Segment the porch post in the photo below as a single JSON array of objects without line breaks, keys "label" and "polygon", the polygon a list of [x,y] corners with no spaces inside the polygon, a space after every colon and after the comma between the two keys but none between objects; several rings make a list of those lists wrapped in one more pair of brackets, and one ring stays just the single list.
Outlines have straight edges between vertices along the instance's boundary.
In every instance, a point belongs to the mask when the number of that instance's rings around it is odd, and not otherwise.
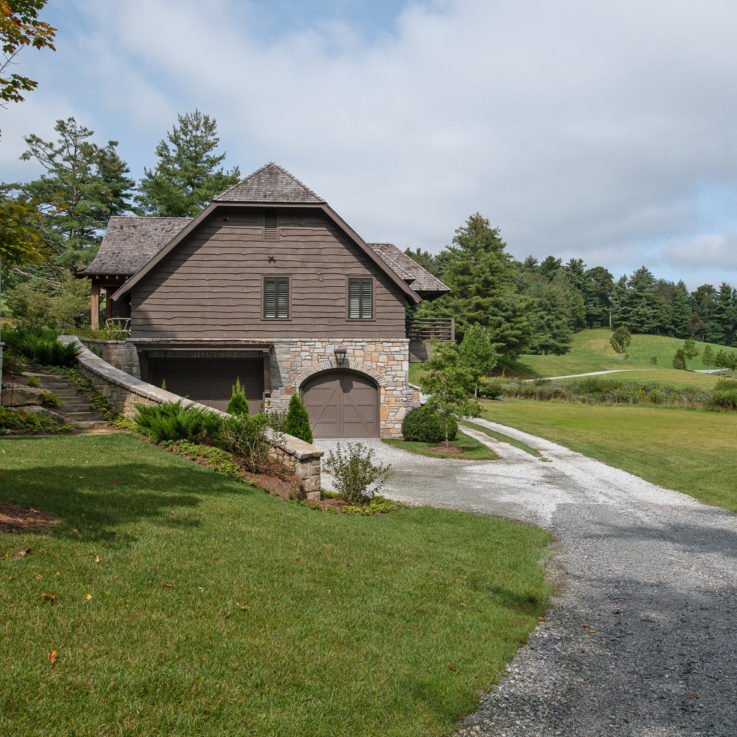
[{"label": "porch post", "polygon": [[100,295],[100,285],[93,282],[91,292],[91,328],[95,330],[99,329],[99,317]]}]

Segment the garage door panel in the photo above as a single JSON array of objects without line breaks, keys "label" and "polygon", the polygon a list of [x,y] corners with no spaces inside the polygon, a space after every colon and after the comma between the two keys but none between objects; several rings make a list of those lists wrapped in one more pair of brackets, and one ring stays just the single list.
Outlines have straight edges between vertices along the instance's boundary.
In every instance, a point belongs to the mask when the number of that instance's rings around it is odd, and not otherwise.
[{"label": "garage door panel", "polygon": [[313,378],[304,385],[304,400],[310,419],[314,437],[360,438],[379,436],[378,389],[370,378],[344,371],[330,371]]},{"label": "garage door panel", "polygon": [[260,411],[263,398],[263,362],[254,359],[188,358],[149,358],[148,374],[144,379],[159,387],[165,380],[167,390],[173,393],[224,411],[227,407],[237,377],[244,387],[251,413]]}]

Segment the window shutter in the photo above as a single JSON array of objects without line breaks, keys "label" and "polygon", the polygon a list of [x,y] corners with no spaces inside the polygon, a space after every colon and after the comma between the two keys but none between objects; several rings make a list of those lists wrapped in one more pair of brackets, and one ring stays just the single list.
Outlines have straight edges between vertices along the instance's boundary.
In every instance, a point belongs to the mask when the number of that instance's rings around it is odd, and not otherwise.
[{"label": "window shutter", "polygon": [[360,282],[352,278],[349,282],[349,318],[353,319],[361,317],[360,302]]},{"label": "window shutter", "polygon": [[277,279],[278,291],[276,317],[286,319],[289,315],[289,304],[288,283],[288,279]]},{"label": "window shutter", "polygon": [[266,279],[264,283],[264,316],[268,318],[271,317],[276,317],[276,280],[272,279]]},{"label": "window shutter", "polygon": [[363,280],[359,283],[361,284],[361,317],[363,318],[372,319],[372,282],[369,280]]}]

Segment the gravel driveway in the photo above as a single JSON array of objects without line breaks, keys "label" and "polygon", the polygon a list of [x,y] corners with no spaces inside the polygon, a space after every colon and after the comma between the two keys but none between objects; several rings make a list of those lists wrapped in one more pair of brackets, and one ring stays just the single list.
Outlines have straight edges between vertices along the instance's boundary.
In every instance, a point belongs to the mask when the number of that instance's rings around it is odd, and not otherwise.
[{"label": "gravel driveway", "polygon": [[[383,494],[401,501],[503,516],[551,529],[560,542],[554,564],[561,574],[561,586],[552,609],[508,667],[507,675],[492,692],[483,696],[479,710],[466,718],[457,734],[502,737],[605,737],[737,737],[737,515],[698,503],[685,495],[664,489],[549,442],[494,423],[476,420],[541,450],[545,461],[472,432],[468,433],[488,442],[503,458],[497,462],[447,461],[409,454],[376,441],[368,441],[385,462],[393,463],[392,476]],[[317,441],[320,448],[334,447],[334,441]]]}]

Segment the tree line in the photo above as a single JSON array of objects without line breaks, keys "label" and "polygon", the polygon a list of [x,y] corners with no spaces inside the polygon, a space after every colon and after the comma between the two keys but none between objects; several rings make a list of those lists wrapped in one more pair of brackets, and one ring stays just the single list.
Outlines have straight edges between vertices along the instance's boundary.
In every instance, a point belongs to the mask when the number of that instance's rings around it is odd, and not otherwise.
[{"label": "tree line", "polygon": [[616,280],[609,270],[602,266],[587,267],[582,259],[570,259],[565,265],[560,258],[549,256],[541,261],[531,256],[520,262],[512,258],[498,228],[493,228],[487,219],[476,212],[457,230],[451,245],[434,255],[420,249],[408,249],[404,252],[449,286],[452,292],[432,302],[422,302],[413,312],[418,316],[455,317],[459,338],[473,324],[480,324],[488,330],[495,348],[503,357],[514,358],[522,353],[565,354],[570,348],[573,333],[585,328],[624,327],[633,333],[656,334],[733,346],[737,338],[737,290],[725,282],[716,287],[705,283],[690,293],[683,281],[673,282],[657,278],[644,266]]}]

